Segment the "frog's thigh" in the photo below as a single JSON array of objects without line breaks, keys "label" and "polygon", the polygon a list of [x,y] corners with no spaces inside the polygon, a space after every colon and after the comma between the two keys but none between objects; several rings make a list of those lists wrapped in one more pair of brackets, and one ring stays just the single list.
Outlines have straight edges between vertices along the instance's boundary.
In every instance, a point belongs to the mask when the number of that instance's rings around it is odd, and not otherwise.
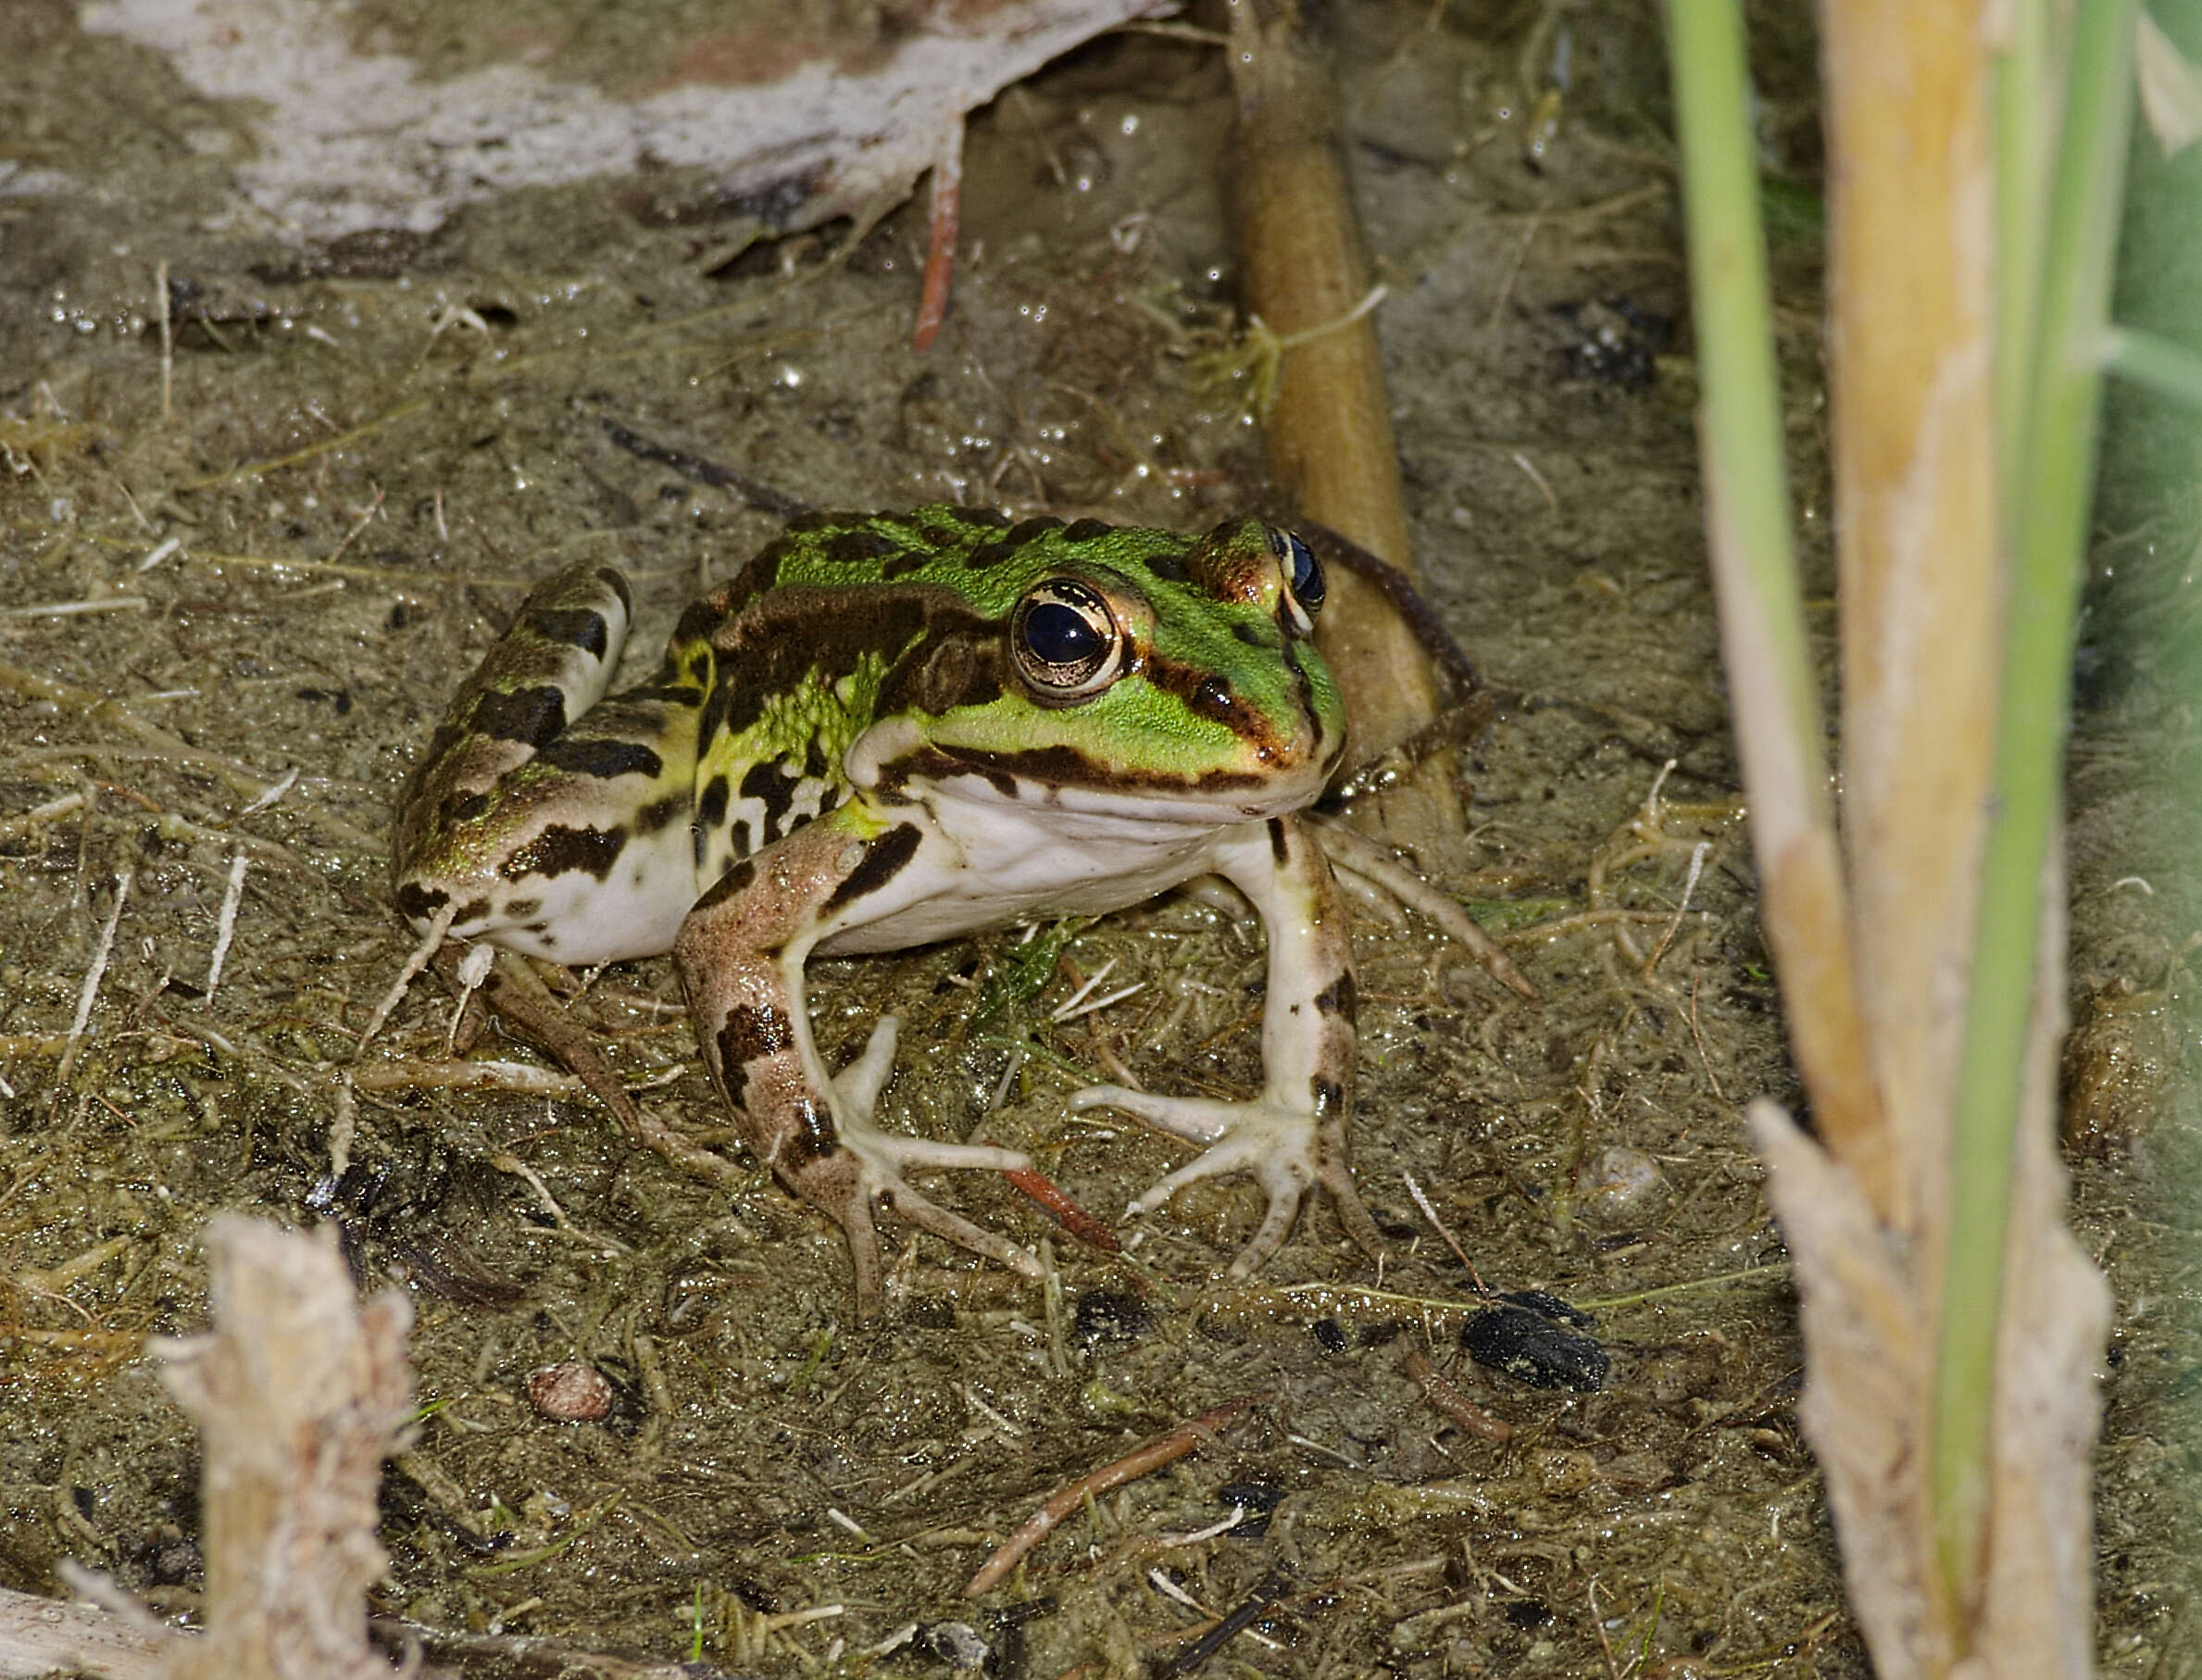
[{"label": "frog's thigh", "polygon": [[881,1305],[881,1275],[873,1207],[883,1207],[952,1242],[1028,1273],[1037,1265],[1022,1249],[932,1203],[903,1181],[902,1172],[914,1167],[1002,1170],[1029,1169],[1030,1160],[1015,1152],[880,1133],[850,1097],[882,1082],[876,1066],[837,1087],[813,1043],[806,1003],[804,962],[818,941],[837,928],[870,921],[922,890],[903,877],[920,850],[920,831],[907,821],[867,835],[871,821],[845,807],[733,866],[697,903],[676,939],[674,953],[707,1070],[754,1151],[787,1186],[835,1220],[847,1236],[859,1312],[870,1316]]},{"label": "frog's thigh", "polygon": [[600,963],[667,951],[694,897],[696,841],[692,828],[694,707],[650,696],[608,699],[482,790],[449,802],[435,833],[400,856],[400,909],[413,915],[415,894],[440,893],[457,907],[452,932],[570,964]]}]

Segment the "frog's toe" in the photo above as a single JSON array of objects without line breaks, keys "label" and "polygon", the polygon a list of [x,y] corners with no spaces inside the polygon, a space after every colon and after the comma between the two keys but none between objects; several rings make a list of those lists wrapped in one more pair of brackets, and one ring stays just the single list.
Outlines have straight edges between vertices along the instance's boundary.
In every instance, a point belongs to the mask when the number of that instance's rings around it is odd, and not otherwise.
[{"label": "frog's toe", "polygon": [[1069,1107],[1080,1111],[1100,1107],[1116,1108],[1191,1142],[1212,1144],[1238,1130],[1245,1110],[1254,1105],[1218,1099],[1167,1097],[1115,1084],[1082,1088],[1069,1098]]},{"label": "frog's toe", "polygon": [[884,1015],[879,1021],[859,1057],[831,1080],[837,1106],[845,1113],[858,1116],[869,1125],[879,1097],[892,1073],[898,1038],[898,1017]]},{"label": "frog's toe", "polygon": [[1039,1277],[1043,1270],[1038,1260],[1027,1249],[945,1209],[897,1180],[894,1185],[882,1190],[877,1197],[878,1206],[954,1245],[994,1260],[1026,1277]]},{"label": "frog's toe", "polygon": [[1189,1184],[1244,1172],[1259,1184],[1268,1203],[1259,1227],[1233,1261],[1228,1275],[1238,1280],[1259,1269],[1282,1247],[1310,1190],[1319,1188],[1331,1197],[1346,1234],[1366,1254],[1377,1255],[1382,1242],[1353,1183],[1341,1132],[1334,1121],[1273,1101],[1235,1102],[1157,1097],[1117,1087],[1091,1087],[1071,1098],[1074,1108],[1117,1107],[1179,1136],[1210,1145],[1198,1157],[1167,1175],[1130,1204],[1129,1216],[1152,1213]]},{"label": "frog's toe", "polygon": [[1039,1262],[1024,1247],[939,1206],[908,1184],[904,1173],[920,1169],[1020,1172],[1033,1171],[1030,1157],[1020,1151],[989,1146],[957,1144],[882,1132],[844,1121],[841,1140],[857,1162],[857,1186],[869,1222],[871,1209],[893,1214],[969,1251],[992,1259],[1026,1276],[1039,1275]]}]

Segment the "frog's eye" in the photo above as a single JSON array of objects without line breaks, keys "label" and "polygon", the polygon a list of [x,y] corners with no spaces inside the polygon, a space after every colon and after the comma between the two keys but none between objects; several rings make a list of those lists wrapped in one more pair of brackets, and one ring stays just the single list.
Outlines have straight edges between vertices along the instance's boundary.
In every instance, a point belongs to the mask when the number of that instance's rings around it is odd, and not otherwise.
[{"label": "frog's eye", "polygon": [[1294,628],[1304,634],[1312,633],[1312,619],[1320,612],[1327,593],[1322,569],[1309,546],[1295,533],[1269,528],[1269,541],[1285,577],[1288,611]]},{"label": "frog's eye", "polygon": [[1018,668],[1036,700],[1057,704],[1082,700],[1109,685],[1121,671],[1126,637],[1102,596],[1089,586],[1072,580],[1059,579],[1038,583],[1019,601],[1012,621],[1009,638]]}]

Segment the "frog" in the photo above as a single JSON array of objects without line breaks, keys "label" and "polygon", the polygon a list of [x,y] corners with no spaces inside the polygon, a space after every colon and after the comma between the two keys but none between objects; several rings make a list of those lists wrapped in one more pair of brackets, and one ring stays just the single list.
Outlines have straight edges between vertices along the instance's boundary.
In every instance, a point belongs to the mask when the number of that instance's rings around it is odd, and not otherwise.
[{"label": "frog", "polygon": [[1195,534],[935,504],[902,513],[803,514],[678,621],[657,672],[617,695],[608,692],[635,614],[630,585],[617,569],[582,561],[539,583],[451,703],[403,794],[393,833],[393,902],[416,929],[579,967],[670,954],[709,1080],[757,1161],[845,1234],[859,1317],[882,1310],[879,1216],[890,1215],[1030,1277],[1040,1270],[1031,1251],[913,1187],[914,1172],[1032,1171],[1023,1151],[891,1133],[873,1115],[895,1059],[896,1022],[883,1018],[852,1064],[835,1072],[819,1049],[805,997],[808,959],[902,950],[995,928],[1123,909],[1201,877],[1221,875],[1254,907],[1268,940],[1260,1091],[1245,1099],[1175,1097],[1101,1084],[1070,1096],[1072,1110],[1121,1110],[1201,1148],[1132,1202],[1128,1216],[1151,1213],[1195,1181],[1249,1173],[1266,1207],[1229,1274],[1246,1277],[1281,1250],[1311,1195],[1327,1196],[1349,1237],[1373,1256],[1377,1233],[1355,1187],[1346,1147],[1356,1076],[1356,997],[1346,910],[1307,814],[1346,751],[1345,707],[1313,634],[1326,590],[1321,563],[1299,534],[1249,515]]}]

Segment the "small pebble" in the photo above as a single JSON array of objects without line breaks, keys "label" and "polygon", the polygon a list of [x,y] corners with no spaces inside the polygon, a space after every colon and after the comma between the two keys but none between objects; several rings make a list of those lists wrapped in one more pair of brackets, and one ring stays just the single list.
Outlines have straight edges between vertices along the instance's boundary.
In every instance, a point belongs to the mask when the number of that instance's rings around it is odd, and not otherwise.
[{"label": "small pebble", "polygon": [[581,1360],[565,1360],[531,1370],[525,1380],[529,1398],[543,1416],[559,1422],[594,1422],[604,1420],[611,1410],[614,1394],[610,1382],[593,1366]]}]

